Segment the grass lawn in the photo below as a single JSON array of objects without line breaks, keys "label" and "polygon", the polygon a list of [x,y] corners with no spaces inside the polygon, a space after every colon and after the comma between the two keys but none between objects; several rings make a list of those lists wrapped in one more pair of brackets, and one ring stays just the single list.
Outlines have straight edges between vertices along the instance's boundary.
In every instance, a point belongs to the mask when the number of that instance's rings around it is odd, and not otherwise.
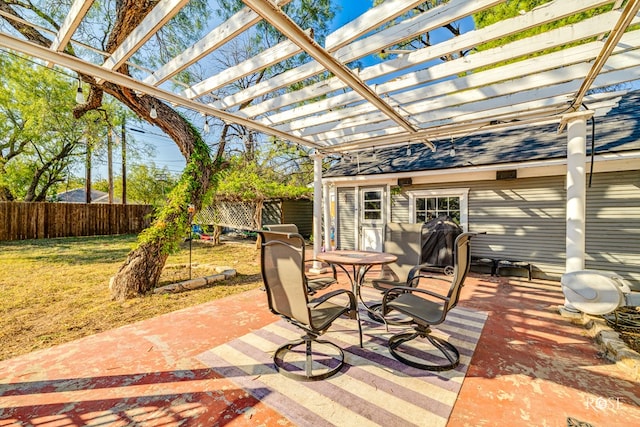
[{"label": "grass lawn", "polygon": [[[261,286],[259,255],[254,242],[238,243],[226,243],[216,246],[204,241],[192,241],[192,263],[200,266],[192,269],[192,278],[213,274],[204,265],[233,267],[237,272],[237,277],[228,281],[218,282],[215,286],[174,294],[153,294],[121,303],[111,301],[108,286],[110,277],[119,269],[137,238],[131,235],[34,240],[0,243],[0,360],[70,341],[81,337]],[[182,243],[180,252],[169,257],[161,278],[160,285],[188,279],[189,243]]]}]

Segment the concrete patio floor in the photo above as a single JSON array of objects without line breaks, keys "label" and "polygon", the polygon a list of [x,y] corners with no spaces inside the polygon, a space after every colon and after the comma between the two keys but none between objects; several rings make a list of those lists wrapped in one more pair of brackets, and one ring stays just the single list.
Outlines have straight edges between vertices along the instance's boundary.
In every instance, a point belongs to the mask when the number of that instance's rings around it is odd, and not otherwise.
[{"label": "concrete patio floor", "polygon": [[[0,362],[0,426],[43,426],[47,427],[94,426],[284,426],[292,424],[287,418],[245,392],[201,363],[196,357],[203,352],[277,320],[268,310],[264,293],[256,290],[168,314],[44,350]],[[600,350],[582,327],[572,324],[558,314],[557,307],[564,302],[559,283],[471,274],[463,290],[460,306],[486,311],[489,315],[448,423],[449,426],[500,426],[507,425],[552,426],[583,425],[601,426],[640,425],[640,386],[631,373],[602,357]]]}]

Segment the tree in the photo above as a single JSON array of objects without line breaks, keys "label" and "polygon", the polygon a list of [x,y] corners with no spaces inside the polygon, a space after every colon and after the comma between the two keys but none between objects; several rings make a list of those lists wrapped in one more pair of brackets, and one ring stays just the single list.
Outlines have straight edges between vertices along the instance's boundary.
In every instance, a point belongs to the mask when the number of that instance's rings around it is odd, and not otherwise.
[{"label": "tree", "polygon": [[[212,159],[208,148],[198,131],[174,108],[152,97],[109,82],[102,82],[101,86],[91,75],[80,75],[81,80],[90,88],[86,102],[75,106],[72,112],[76,118],[82,117],[89,111],[101,108],[105,93],[111,95],[144,120],[157,126],[174,140],[187,160],[187,165],[179,183],[169,195],[168,203],[158,211],[152,225],[140,235],[137,247],[129,253],[126,260],[111,282],[112,298],[123,299],[146,292],[155,286],[168,256],[175,247],[187,224],[187,207],[190,203],[199,209],[216,173],[223,168],[222,149]],[[107,4],[92,9],[91,25],[83,28],[81,33],[84,37],[104,41],[103,50],[111,54],[153,8],[158,2],[130,0],[116,1],[115,15],[106,12]],[[195,30],[206,18],[206,1],[191,1],[182,13],[189,15],[186,20],[175,20],[173,25],[164,27],[158,39],[159,45],[157,62],[173,48],[179,48],[175,40],[182,40],[186,43],[196,35],[193,24],[189,24],[191,32],[186,31],[187,23],[196,23]],[[54,2],[29,2],[0,0],[0,10],[8,14],[21,17],[22,13],[35,14],[43,18],[43,25],[59,29],[63,18]],[[7,22],[29,40],[43,46],[50,46],[51,42],[43,33],[19,22],[5,18]],[[129,64],[125,64],[116,71],[130,76]],[[73,46],[69,44],[65,49],[66,54],[75,55]],[[152,119],[150,112],[153,106],[157,112],[157,117]],[[170,39],[174,44],[163,43]],[[153,57],[150,53],[148,59]]]},{"label": "tree", "polygon": [[51,71],[32,62],[21,56],[0,57],[0,65],[3,71],[0,78],[3,89],[0,93],[0,200],[42,201],[55,193],[57,185],[66,180],[70,167],[74,161],[85,149],[83,129],[93,128],[92,135],[97,133],[95,124],[89,120],[76,121],[71,113],[75,88],[68,77]]},{"label": "tree", "polygon": [[[156,212],[155,219],[151,226],[140,234],[137,247],[128,254],[127,259],[111,281],[112,298],[121,299],[147,292],[156,285],[169,253],[177,248],[177,244],[188,225],[188,208],[190,204],[199,211],[208,192],[216,187],[220,173],[227,165],[224,156],[229,126],[224,124],[213,156],[200,133],[179,111],[149,95],[137,93],[132,90],[107,81],[100,84],[90,75],[80,75],[81,79],[90,89],[86,102],[75,107],[73,113],[76,118],[84,116],[87,112],[101,107],[105,93],[111,95],[144,120],[158,127],[174,141],[186,159],[186,166],[177,184],[170,193],[166,204]],[[92,42],[101,41],[103,50],[111,54],[149,13],[158,2],[152,1],[120,0],[115,2],[115,14],[107,9],[113,4],[101,3],[90,10],[89,25],[85,25],[76,32],[76,36]],[[206,0],[192,0],[169,24],[164,26],[153,40],[154,47],[136,55],[136,60],[144,62],[147,67],[161,63],[185,47],[197,37],[208,16],[208,6]],[[20,17],[24,14],[41,17],[42,25],[58,30],[64,17],[60,13],[59,2],[0,0],[0,9],[4,12],[3,19],[16,30],[33,43],[48,47],[52,43],[40,30],[22,23],[18,20],[6,19],[7,15]],[[299,16],[314,21],[319,15],[311,11],[328,8],[329,0],[304,1],[298,3]],[[230,6],[229,10],[237,10],[242,2],[220,0],[221,6]],[[129,76],[132,71],[126,63],[115,71]],[[70,44],[64,48],[66,54],[75,55],[74,47]],[[188,73],[181,73],[179,79],[189,79]],[[157,116],[151,117],[152,106],[157,112]]]},{"label": "tree", "polygon": [[[127,175],[127,199],[136,203],[149,204],[158,207],[163,206],[166,201],[167,195],[176,184],[178,180],[169,171],[167,167],[161,168],[157,167],[153,161],[147,164],[136,164],[131,166]],[[122,198],[122,176],[114,178],[114,194],[115,198]],[[108,180],[100,180],[95,183],[94,188],[106,192],[108,191]]]}]

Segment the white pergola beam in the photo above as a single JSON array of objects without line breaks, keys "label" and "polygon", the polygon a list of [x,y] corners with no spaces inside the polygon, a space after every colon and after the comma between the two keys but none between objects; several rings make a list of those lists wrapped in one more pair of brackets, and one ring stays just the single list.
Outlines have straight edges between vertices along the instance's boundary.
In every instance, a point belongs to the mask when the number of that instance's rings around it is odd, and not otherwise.
[{"label": "white pergola beam", "polygon": [[[435,110],[427,110],[415,117],[424,130],[450,129],[460,125],[465,126],[469,123],[474,123],[477,128],[497,119],[508,122],[533,112],[539,117],[568,111],[572,96],[584,78],[580,77],[568,82],[534,86],[526,90],[526,86],[520,86],[518,91],[509,89],[509,83],[505,83],[502,88],[498,87],[486,88],[490,92],[502,93],[502,96],[491,98],[473,97],[473,101],[462,104],[455,104]],[[366,133],[368,142],[367,146],[380,146],[378,138],[402,136],[402,130],[393,126],[393,122],[378,120],[374,123],[365,123],[323,133],[304,137],[318,142],[325,141],[338,141],[344,146],[358,142]],[[637,57],[628,62],[634,64],[633,68],[602,73],[594,82],[595,88],[620,84],[640,78],[640,67],[635,66],[639,63]],[[579,64],[575,67],[582,67],[585,72],[588,68],[586,64]],[[298,136],[303,137],[299,132],[291,132]]]},{"label": "white pergola beam", "polygon": [[640,0],[629,0],[623,10],[620,19],[613,28],[609,34],[604,44],[602,51],[593,64],[591,69],[577,92],[572,106],[576,109],[581,105],[583,98],[602,69],[625,32],[632,22],[640,9]]},{"label": "white pergola beam", "polygon": [[386,115],[409,132],[415,132],[414,126],[381,99],[344,64],[336,60],[324,49],[308,36],[285,14],[269,0],[244,0],[245,3],[281,32],[290,40],[297,44],[307,53],[331,72],[347,83],[349,87],[375,106]]},{"label": "white pergola beam", "polygon": [[192,100],[187,99],[167,90],[148,85],[133,78],[60,52],[56,52],[36,44],[16,38],[0,31],[0,46],[49,62],[53,63],[76,72],[93,76],[97,79],[110,82],[117,85],[152,96],[170,103],[176,106],[187,108],[196,111],[218,118],[226,122],[236,123],[256,131],[290,141],[294,143],[313,148],[321,147],[312,141],[308,141],[279,131],[255,122]]},{"label": "white pergola beam", "polygon": [[220,26],[216,27],[203,38],[172,59],[151,75],[147,77],[144,81],[149,84],[156,86],[160,85],[170,78],[206,56],[261,20],[260,16],[248,8],[244,8]]},{"label": "white pergola beam", "polygon": [[[203,38],[172,59],[151,75],[144,80],[146,83],[158,86],[188,67],[206,56],[243,32],[247,30],[261,20],[262,18],[252,10],[245,7],[226,21],[213,29]],[[283,5],[288,3],[292,0],[283,0],[279,3]]]},{"label": "white pergola beam", "polygon": [[[469,75],[442,84],[436,83],[429,87],[434,90],[423,90],[423,94],[410,95],[414,100],[417,95],[428,98],[456,91],[461,87],[468,88],[480,86],[504,79],[505,76],[515,77],[595,58],[602,47],[602,42],[595,42],[529,60],[470,75],[470,71],[506,61],[511,57],[529,55],[538,51],[541,45],[547,48],[564,45],[572,40],[572,34],[584,38],[592,37],[607,29],[616,22],[618,14],[614,12],[598,16],[574,25],[568,32],[566,28],[558,29],[476,54],[439,64],[429,68],[408,74],[376,86],[376,92],[381,95],[425,85],[451,76],[465,74]],[[291,129],[303,128],[320,122],[316,116],[318,111],[327,111],[353,103],[359,100],[350,91],[282,112],[269,115],[259,121],[265,124],[277,125],[304,117],[309,116],[289,125]],[[323,90],[312,93],[316,98],[330,91],[340,89],[340,84],[331,78],[322,86]],[[249,108],[238,113],[251,118],[253,110]],[[326,122],[331,121],[333,113],[325,113]],[[341,111],[342,119],[349,117]],[[333,83],[334,87],[328,88]],[[400,98],[395,98],[400,103]]]},{"label": "white pergola beam", "polygon": [[[271,48],[267,49],[252,57],[234,66],[229,67],[214,75],[192,86],[183,92],[182,95],[190,99],[205,95],[246,76],[257,72],[262,69],[269,67],[302,52],[302,48],[288,39]],[[310,29],[304,33],[311,34]]]},{"label": "white pergola beam", "polygon": [[80,24],[94,2],[94,0],[75,0],[71,6],[69,11],[55,37],[50,47],[53,50],[62,52],[70,41],[73,34]]},{"label": "white pergola beam", "polygon": [[[589,65],[584,63],[594,58],[600,50],[602,42],[591,43],[500,67],[453,80],[448,80],[401,93],[390,98],[390,104],[411,116],[420,123],[423,119],[420,113],[425,112],[431,117],[437,114],[437,110],[450,106],[455,106],[462,111],[464,104],[487,98],[487,93],[491,93],[493,97],[574,79],[582,79],[588,73]],[[310,117],[276,126],[283,131],[305,130],[299,135],[308,136],[324,132],[328,130],[335,131],[341,128],[349,128],[357,132],[358,123],[370,124],[385,119],[368,105],[362,104],[354,107],[341,109],[322,114],[323,122],[317,117]],[[640,54],[636,51],[628,54],[613,57],[610,65],[616,68],[626,68],[634,65],[633,61],[640,61]],[[640,30],[625,35],[625,39],[632,43],[640,44]],[[503,84],[506,75],[511,79]],[[270,121],[268,116],[262,123]]]},{"label": "white pergola beam", "polygon": [[[370,54],[380,52],[388,46],[399,43],[410,37],[425,33],[446,24],[457,15],[453,15],[451,4],[447,4],[424,13],[404,23],[399,27],[392,27],[347,46],[343,47],[332,55],[344,63],[351,62]],[[230,96],[214,104],[218,108],[228,108],[266,94],[277,88],[285,87],[302,80],[321,73],[325,70],[320,64],[314,63],[303,68],[305,72],[286,73]],[[251,107],[248,116],[254,117],[271,110],[308,99],[300,96],[303,92],[297,91],[292,94],[284,95],[275,101],[268,100],[256,106]],[[465,12],[475,13],[495,3],[487,0],[480,2],[474,2],[472,9],[466,8]],[[415,65],[415,63],[407,63],[400,67],[400,61],[396,61],[391,68],[387,68],[386,73],[396,72]],[[368,76],[362,80],[379,76]],[[349,87],[343,81],[343,88]],[[455,6],[459,2],[453,2]],[[434,58],[427,58],[426,61]]]},{"label": "white pergola beam", "polygon": [[142,21],[130,34],[103,64],[104,69],[114,70],[118,69],[166,23],[172,18],[187,4],[189,0],[161,0]]},{"label": "white pergola beam", "polygon": [[[584,9],[610,3],[610,0],[564,0],[566,1],[548,3],[523,15],[512,18],[479,30],[472,31],[433,46],[417,50],[401,57],[368,67],[359,72],[359,77],[365,81],[377,79],[391,74],[395,75],[402,70],[420,65],[449,54],[474,47],[480,44],[508,36],[532,27],[559,19],[574,14],[576,9]],[[330,90],[336,90],[337,86],[332,83],[330,88],[324,81],[297,91],[281,95],[245,109],[246,117],[255,117],[265,113],[326,94]],[[376,44],[370,37],[359,41],[360,48],[356,49],[351,45],[343,48],[337,54],[346,62],[352,61],[361,57],[371,50],[380,51],[386,44],[385,37],[392,38],[390,33],[382,37],[376,36],[384,42]],[[589,37],[578,34],[573,38],[575,28],[569,27],[569,33],[560,34],[560,30],[554,31],[553,37],[538,36],[530,40],[531,44],[520,43],[521,48],[531,52],[545,49],[554,44],[557,37],[574,41],[578,37]],[[262,86],[266,92],[258,92],[256,88],[245,89],[246,97],[235,94],[236,102],[245,99],[252,99],[258,95],[266,93],[268,82],[263,82]],[[605,20],[594,21],[602,31],[609,31],[614,22],[618,19],[619,13],[614,13]],[[593,35],[593,29],[584,31],[588,26],[575,24],[580,31]],[[235,105],[226,98],[220,104],[214,103],[217,107]],[[427,31],[430,27],[421,27],[420,31]],[[376,87],[376,93],[381,94],[380,89]],[[284,86],[282,81],[277,83]],[[275,79],[283,79],[283,76]],[[343,82],[342,88],[346,87]]]},{"label": "white pergola beam", "polygon": [[[498,98],[483,99],[466,105],[467,113],[460,111],[460,106],[455,106],[439,111],[440,120],[422,123],[425,127],[416,134],[429,138],[435,138],[452,134],[461,131],[468,132],[473,129],[478,130],[499,119],[505,128],[518,123],[522,117],[531,117],[538,120],[568,112],[572,95],[583,79],[575,79],[574,81],[539,87],[526,91],[510,93]],[[311,138],[319,143],[323,141],[340,141],[332,151],[347,151],[415,140],[412,135],[405,135],[399,127],[392,127],[393,123],[386,121],[375,126],[371,125],[352,133],[343,132],[338,134],[328,132]],[[612,86],[635,80],[640,78],[640,69],[637,59],[628,61],[635,64],[632,68],[607,72],[599,76],[594,82],[595,88]],[[423,115],[428,118],[431,114],[427,112]],[[362,134],[368,135],[363,141]],[[508,123],[512,120],[519,120],[513,123]],[[587,64],[580,64],[583,68]]]}]

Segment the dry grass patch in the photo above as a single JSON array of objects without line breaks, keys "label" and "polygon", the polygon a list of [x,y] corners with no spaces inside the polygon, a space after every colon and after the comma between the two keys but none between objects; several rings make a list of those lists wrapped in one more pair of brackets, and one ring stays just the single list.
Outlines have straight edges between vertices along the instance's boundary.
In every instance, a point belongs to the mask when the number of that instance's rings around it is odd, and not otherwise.
[{"label": "dry grass patch", "polygon": [[[214,286],[176,294],[150,295],[120,303],[111,301],[108,286],[109,278],[118,270],[135,241],[135,236],[95,237],[34,240],[17,242],[0,242],[0,360],[70,341],[81,337],[251,289],[261,286],[259,256],[254,242],[240,243],[227,243],[217,246],[201,241],[192,241],[192,264],[199,265],[229,266],[237,270],[237,276],[229,281],[219,282]],[[188,279],[189,244],[183,243],[180,252],[169,257],[159,286]],[[192,267],[192,278],[209,275],[207,269]]]}]

